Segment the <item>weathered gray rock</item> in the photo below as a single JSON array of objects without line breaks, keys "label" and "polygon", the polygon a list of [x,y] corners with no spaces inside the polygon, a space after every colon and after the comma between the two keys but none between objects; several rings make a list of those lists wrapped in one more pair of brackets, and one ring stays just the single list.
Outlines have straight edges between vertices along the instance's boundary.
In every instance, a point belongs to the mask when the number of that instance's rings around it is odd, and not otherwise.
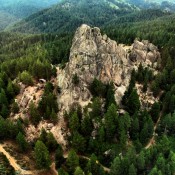
[{"label": "weathered gray rock", "polygon": [[[114,82],[115,86],[116,97],[116,101],[119,103],[129,83],[130,79],[131,71],[137,68],[140,63],[144,66],[148,66],[154,68],[157,64],[157,60],[160,59],[160,54],[158,51],[157,47],[145,39],[141,42],[136,39],[132,46],[125,46],[121,44],[117,44],[117,42],[112,40],[106,35],[101,35],[99,28],[92,28],[84,24],[78,28],[75,34],[70,52],[69,61],[64,70],[60,71],[58,78],[58,86],[62,87],[62,92],[59,98],[59,102],[63,104],[64,110],[68,109],[70,105],[74,102],[78,102],[82,105],[86,105],[91,100],[91,96],[88,87],[95,77],[105,83]],[[78,75],[80,82],[78,86],[80,88],[74,88],[74,85],[72,83],[72,78],[74,74]],[[87,103],[81,103],[83,102],[87,101]]]}]

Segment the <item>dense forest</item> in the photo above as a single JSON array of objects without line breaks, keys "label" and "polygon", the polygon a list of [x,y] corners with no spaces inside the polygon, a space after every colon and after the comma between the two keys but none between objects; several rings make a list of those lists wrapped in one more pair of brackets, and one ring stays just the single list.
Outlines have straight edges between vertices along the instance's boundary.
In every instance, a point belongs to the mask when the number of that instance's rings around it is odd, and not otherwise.
[{"label": "dense forest", "polygon": [[47,7],[49,7],[59,2],[59,0],[40,0],[36,1],[32,0],[29,1],[25,0],[15,0],[17,1],[11,0],[0,0],[0,5],[1,3],[0,10],[0,32],[11,25],[15,24],[18,21],[22,19]]},{"label": "dense forest", "polygon": [[[175,15],[169,12],[158,9],[153,9],[139,10],[136,6],[119,3],[118,1],[112,1],[101,3],[92,1],[88,1],[87,6],[84,6],[85,1],[78,1],[78,5],[75,5],[76,2],[67,0],[62,2],[70,4],[61,8],[64,4],[58,5],[34,14],[18,23],[9,30],[0,32],[0,138],[1,142],[9,140],[16,144],[19,152],[24,155],[26,153],[32,155],[36,169],[49,169],[54,160],[59,175],[143,175],[147,174],[152,175],[173,175],[175,172],[175,140],[174,136],[175,130],[175,42]],[[133,70],[129,86],[122,99],[122,107],[126,112],[121,114],[121,107],[116,103],[114,95],[114,87],[113,83],[105,84],[95,78],[88,87],[93,97],[91,102],[86,108],[81,108],[81,106],[73,104],[71,110],[64,113],[64,119],[70,132],[67,136],[68,144],[66,155],[60,144],[58,144],[52,133],[43,129],[38,139],[31,142],[27,142],[25,129],[29,124],[37,127],[43,119],[56,125],[59,121],[57,114],[59,112],[57,96],[61,90],[59,87],[53,84],[51,80],[56,78],[58,66],[61,70],[69,60],[69,54],[73,36],[75,29],[84,22],[93,25],[101,26],[102,32],[107,34],[110,38],[127,45],[132,44],[135,38],[150,40],[153,43],[158,46],[162,60],[157,75],[153,75],[150,69],[145,68],[140,64],[137,71]],[[26,87],[35,85],[41,79],[46,80],[43,94],[37,105],[32,101],[26,115],[30,116],[26,121],[21,118],[12,121],[11,114],[17,114],[20,110],[20,105],[15,101],[16,96],[20,94],[20,89],[19,82],[22,82]],[[160,101],[155,103],[149,108],[142,108],[139,96],[135,87],[137,83],[143,85],[143,92],[145,92],[149,86],[154,97],[159,97]],[[9,163],[3,155],[0,155],[0,173],[5,172],[10,175],[14,174],[14,170],[9,166]],[[74,86],[79,86],[79,78],[76,74],[72,80]],[[155,144],[148,146],[149,142],[154,138]],[[115,8],[118,5],[119,9]]]}]

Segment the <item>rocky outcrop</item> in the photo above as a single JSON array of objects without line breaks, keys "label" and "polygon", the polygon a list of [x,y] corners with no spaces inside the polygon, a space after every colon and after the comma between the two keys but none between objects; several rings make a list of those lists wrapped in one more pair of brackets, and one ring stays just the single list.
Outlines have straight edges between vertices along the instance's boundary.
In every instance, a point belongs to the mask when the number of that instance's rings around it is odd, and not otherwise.
[{"label": "rocky outcrop", "polygon": [[[91,95],[88,89],[89,85],[95,77],[105,83],[114,82],[115,86],[116,101],[119,103],[129,83],[132,69],[136,69],[141,62],[143,66],[148,66],[152,69],[154,69],[158,66],[157,63],[160,58],[160,54],[158,51],[157,47],[145,40],[141,42],[136,39],[131,46],[126,46],[121,44],[117,44],[117,42],[112,40],[106,35],[102,35],[99,28],[96,27],[92,28],[84,24],[78,28],[75,34],[70,52],[70,56],[69,61],[64,70],[59,70],[58,81],[58,85],[62,90],[59,98],[60,109],[67,110],[74,101],[82,105],[87,105],[90,101]],[[79,78],[79,85],[75,86],[72,82],[72,78],[76,73]]]}]

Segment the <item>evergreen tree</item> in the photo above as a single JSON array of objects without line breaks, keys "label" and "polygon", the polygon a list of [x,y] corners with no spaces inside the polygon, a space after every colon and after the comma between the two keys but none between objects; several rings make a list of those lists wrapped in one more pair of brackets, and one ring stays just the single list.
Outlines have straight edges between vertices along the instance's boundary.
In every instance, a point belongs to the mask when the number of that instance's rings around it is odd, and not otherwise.
[{"label": "evergreen tree", "polygon": [[84,174],[83,170],[79,167],[77,167],[74,173],[74,175],[84,175]]},{"label": "evergreen tree", "polygon": [[139,136],[140,126],[138,117],[136,113],[135,114],[133,117],[133,121],[131,123],[130,134],[132,139],[137,140]]},{"label": "evergreen tree", "polygon": [[79,158],[75,151],[73,149],[69,151],[68,157],[66,161],[66,164],[68,168],[69,172],[72,172],[72,174],[79,165]]},{"label": "evergreen tree", "polygon": [[113,139],[116,131],[116,128],[118,124],[118,118],[117,109],[115,105],[113,104],[111,104],[108,109],[106,114],[105,115],[105,122],[106,136],[108,140],[109,140]]},{"label": "evergreen tree", "polygon": [[85,137],[90,135],[93,129],[93,125],[91,119],[90,121],[90,117],[87,115],[86,114],[82,120],[81,125],[81,131],[82,133]]},{"label": "evergreen tree", "polygon": [[122,170],[121,169],[121,161],[119,157],[116,157],[112,163],[110,170],[111,168],[110,175],[121,175]]},{"label": "evergreen tree", "polygon": [[1,89],[0,94],[0,106],[1,108],[3,104],[4,105],[8,106],[8,100],[5,92],[4,89]]},{"label": "evergreen tree", "polygon": [[134,165],[132,163],[129,168],[129,175],[137,175],[137,171]]},{"label": "evergreen tree", "polygon": [[48,133],[47,134],[47,139],[46,143],[45,143],[47,147],[50,152],[56,150],[56,149],[58,145],[58,144],[55,138],[51,132],[50,132]]},{"label": "evergreen tree", "polygon": [[93,174],[98,174],[99,170],[99,167],[97,163],[97,158],[95,154],[92,154],[89,161],[88,161],[86,169],[87,169],[87,171],[92,173]]},{"label": "evergreen tree", "polygon": [[50,116],[50,117],[52,121],[52,122],[56,123],[58,120],[57,114],[55,112],[53,108]]},{"label": "evergreen tree", "polygon": [[134,88],[130,95],[128,99],[128,101],[126,105],[129,113],[132,114],[133,114],[139,110],[140,108],[140,102],[139,97],[137,93],[137,90],[135,89]]},{"label": "evergreen tree", "polygon": [[29,72],[25,71],[24,71],[20,74],[20,78],[19,76],[21,82],[22,82],[27,85],[33,85],[33,82],[32,77]]},{"label": "evergreen tree", "polygon": [[21,151],[24,152],[27,150],[28,146],[28,144],[26,140],[24,135],[20,132],[19,132],[16,138],[16,140],[18,144]]},{"label": "evergreen tree", "polygon": [[69,124],[69,126],[72,132],[74,132],[78,130],[80,126],[79,120],[76,110],[71,116]]},{"label": "evergreen tree", "polygon": [[41,133],[39,139],[41,141],[44,143],[48,142],[47,141],[47,133],[45,129],[43,128],[42,127]]},{"label": "evergreen tree", "polygon": [[12,83],[9,79],[8,83],[6,93],[7,91],[7,95],[9,100],[13,98],[15,95],[15,94]]},{"label": "evergreen tree", "polygon": [[116,105],[115,96],[114,84],[112,83],[110,83],[107,87],[106,103],[106,109],[112,104]]},{"label": "evergreen tree", "polygon": [[162,154],[161,153],[158,157],[158,158],[156,162],[157,167],[160,171],[161,170],[162,173],[165,174],[165,160]]},{"label": "evergreen tree", "polygon": [[17,102],[14,102],[12,105],[12,111],[15,115],[16,114],[19,112],[19,107]]},{"label": "evergreen tree", "polygon": [[32,102],[31,102],[29,107],[30,119],[32,123],[32,124],[37,125],[41,119],[40,115],[36,107],[35,108],[35,104]]},{"label": "evergreen tree", "polygon": [[137,164],[138,170],[142,170],[140,171],[144,170],[145,166],[145,160],[144,153],[145,152],[141,151],[137,158]]},{"label": "evergreen tree", "polygon": [[61,167],[58,171],[58,174],[61,175],[70,175],[62,168]]},{"label": "evergreen tree", "polygon": [[9,116],[10,112],[7,106],[3,104],[2,107],[1,111],[0,112],[0,113],[3,118],[7,118]]},{"label": "evergreen tree", "polygon": [[59,167],[60,167],[64,160],[63,154],[63,150],[61,146],[59,144],[58,146],[55,153],[55,161],[57,169]]},{"label": "evergreen tree", "polygon": [[86,142],[83,136],[81,135],[80,135],[77,131],[73,133],[72,144],[72,148],[73,146],[74,150],[82,152],[84,152],[84,151],[86,147]]},{"label": "evergreen tree", "polygon": [[160,111],[160,104],[157,102],[155,102],[152,106],[151,111],[150,109],[150,114],[152,118],[155,123],[157,122]]},{"label": "evergreen tree", "polygon": [[92,105],[92,111],[90,113],[90,118],[93,119],[98,120],[96,121],[100,120],[102,112],[102,111],[101,107],[102,109],[101,105],[102,105],[100,100],[101,99],[97,97],[97,98],[94,99]]},{"label": "evergreen tree", "polygon": [[34,152],[36,163],[39,169],[48,169],[50,167],[51,163],[51,162],[48,149],[47,148],[43,142],[41,141],[37,141],[35,145]]}]

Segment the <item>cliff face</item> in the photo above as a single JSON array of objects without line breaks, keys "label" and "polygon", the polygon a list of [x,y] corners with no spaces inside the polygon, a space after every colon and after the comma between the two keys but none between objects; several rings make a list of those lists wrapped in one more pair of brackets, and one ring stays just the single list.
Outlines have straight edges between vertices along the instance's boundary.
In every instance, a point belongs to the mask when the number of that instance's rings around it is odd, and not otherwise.
[{"label": "cliff face", "polygon": [[[160,58],[160,54],[158,51],[157,47],[145,40],[141,42],[137,40],[130,46],[125,46],[117,43],[106,36],[101,34],[100,29],[96,27],[92,28],[84,24],[80,27],[77,30],[74,37],[70,53],[69,63],[66,66],[64,70],[59,70],[58,77],[58,86],[61,87],[61,93],[59,99],[60,109],[67,110],[73,102],[79,102],[82,106],[87,105],[91,98],[91,95],[88,89],[89,85],[95,77],[105,83],[114,82],[115,88],[116,101],[119,103],[126,89],[129,84],[131,72],[133,68],[136,69],[141,62],[144,67],[148,66],[154,70],[158,65]],[[79,85],[75,86],[72,82],[72,78],[76,73],[79,78]]]}]

